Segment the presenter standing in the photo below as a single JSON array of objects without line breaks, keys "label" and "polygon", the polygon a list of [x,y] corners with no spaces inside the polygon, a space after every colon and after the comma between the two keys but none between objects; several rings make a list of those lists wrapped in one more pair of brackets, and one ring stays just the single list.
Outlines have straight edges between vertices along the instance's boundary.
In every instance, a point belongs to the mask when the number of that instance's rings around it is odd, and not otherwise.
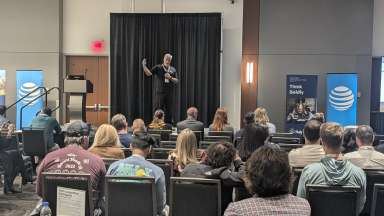
[{"label": "presenter standing", "polygon": [[173,95],[175,86],[178,82],[177,76],[175,67],[171,67],[172,55],[168,53],[164,55],[163,64],[155,65],[151,70],[147,67],[147,63],[145,58],[143,59],[142,64],[144,73],[146,76],[150,76],[154,75],[155,79],[154,84],[154,110],[158,109],[162,109],[165,114],[165,122],[172,123],[173,118],[172,117]]}]

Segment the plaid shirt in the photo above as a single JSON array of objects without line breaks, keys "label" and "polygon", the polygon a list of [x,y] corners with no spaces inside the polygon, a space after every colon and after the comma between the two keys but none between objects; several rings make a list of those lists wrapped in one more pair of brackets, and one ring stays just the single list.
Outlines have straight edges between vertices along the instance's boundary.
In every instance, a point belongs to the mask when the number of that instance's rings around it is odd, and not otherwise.
[{"label": "plaid shirt", "polygon": [[290,194],[265,198],[258,197],[254,197],[236,202],[230,204],[226,210],[223,216],[255,216],[259,215],[266,216],[278,216],[282,215],[287,216],[301,216],[310,215],[311,211],[310,206],[307,200],[294,196]]}]

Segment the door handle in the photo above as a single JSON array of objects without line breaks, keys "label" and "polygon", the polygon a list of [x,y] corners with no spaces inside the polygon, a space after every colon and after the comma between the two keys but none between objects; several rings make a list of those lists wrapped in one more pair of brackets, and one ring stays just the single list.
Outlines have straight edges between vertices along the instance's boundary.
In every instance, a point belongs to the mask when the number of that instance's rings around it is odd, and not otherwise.
[{"label": "door handle", "polygon": [[86,109],[90,110],[97,111],[98,107],[97,104],[92,105],[94,106],[86,106]]}]

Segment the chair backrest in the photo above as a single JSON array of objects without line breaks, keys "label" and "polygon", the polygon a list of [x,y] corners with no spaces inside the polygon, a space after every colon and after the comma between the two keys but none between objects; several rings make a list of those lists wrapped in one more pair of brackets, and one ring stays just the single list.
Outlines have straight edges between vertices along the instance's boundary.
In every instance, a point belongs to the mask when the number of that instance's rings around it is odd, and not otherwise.
[{"label": "chair backrest", "polygon": [[169,153],[175,149],[163,148],[153,148],[151,151],[151,152],[148,158],[151,159],[168,159]]},{"label": "chair backrest", "polygon": [[293,149],[300,148],[304,145],[302,144],[295,144],[281,143],[277,143],[278,146],[283,150],[287,152],[291,151]]},{"label": "chair backrest", "polygon": [[366,200],[362,214],[364,214],[369,215],[371,210],[373,196],[374,186],[376,184],[384,184],[384,170],[364,170],[366,174],[366,191],[367,197],[366,195]]},{"label": "chair backrest", "polygon": [[105,197],[106,201],[105,214],[106,216],[129,215],[152,216],[156,216],[157,214],[156,192],[155,181],[154,177],[133,177],[111,176],[106,176],[105,179],[106,185],[105,189],[106,189]]},{"label": "chair backrest", "polygon": [[160,141],[168,141],[169,139],[169,137],[172,132],[172,130],[168,130],[152,129],[148,129],[148,133],[152,135],[156,135],[154,134],[160,135]]},{"label": "chair backrest", "polygon": [[45,129],[29,128],[23,128],[22,133],[22,137],[24,149],[24,151],[26,155],[33,156],[38,156],[42,157],[46,155],[48,149],[47,148],[47,132]]},{"label": "chair backrest", "polygon": [[384,204],[383,206],[384,200],[384,184],[375,184],[373,190],[373,198],[371,207],[371,211],[370,215],[373,216],[379,216],[384,215]]},{"label": "chair backrest", "polygon": [[171,177],[171,197],[170,210],[171,216],[219,216],[222,214],[221,209],[221,185],[220,180],[214,179],[185,178],[176,177]]},{"label": "chair backrest", "polygon": [[160,134],[154,134],[149,133],[154,139],[155,137],[155,141],[156,139],[155,147],[159,147],[160,146],[161,136]]},{"label": "chair backrest", "polygon": [[85,209],[85,215],[90,215],[94,208],[93,193],[91,186],[90,174],[84,174],[62,173],[56,173],[42,172],[43,192],[43,199],[49,202],[49,205],[52,211],[52,215],[56,215],[57,197],[57,187],[61,187],[73,189],[81,190],[86,192]]},{"label": "chair backrest", "polygon": [[160,148],[166,148],[175,149],[176,147],[176,141],[161,141],[160,144]]},{"label": "chair backrest", "polygon": [[164,159],[148,159],[150,162],[158,166],[163,170],[165,177],[166,184],[166,188],[167,204],[169,204],[169,200],[170,196],[169,197],[170,191],[170,178],[174,176],[174,169],[173,162],[172,160]]},{"label": "chair backrest", "polygon": [[298,136],[297,134],[289,133],[276,133],[272,135],[271,135],[269,139],[270,142],[275,143],[281,143],[294,144],[298,144],[302,143],[303,138]]},{"label": "chair backrest", "polygon": [[209,131],[208,134],[208,136],[221,136],[230,137],[230,138],[229,142],[233,142],[233,139],[234,135],[232,131]]},{"label": "chair backrest", "polygon": [[113,163],[119,160],[119,159],[106,158],[102,158],[103,161],[105,165],[106,169],[107,171],[109,167],[112,163]]},{"label": "chair backrest", "polygon": [[202,149],[206,149],[211,145],[216,143],[218,142],[212,141],[200,141],[199,144],[199,148]]},{"label": "chair backrest", "polygon": [[178,134],[176,134],[172,133],[171,135],[170,133],[169,140],[170,141],[176,141],[178,136]]},{"label": "chair backrest", "polygon": [[[204,131],[193,131],[195,135],[197,143],[198,143],[202,140],[203,140],[204,135]],[[176,141],[177,139],[178,134],[171,134],[170,136],[170,140],[172,141]],[[182,131],[178,131],[179,134]]]},{"label": "chair backrest", "polygon": [[303,168],[304,167],[292,167],[292,170],[293,182],[291,190],[291,194],[296,195],[297,193],[298,185],[301,175]]},{"label": "chair backrest", "polygon": [[132,152],[130,148],[122,148],[122,149],[124,153],[125,158],[130,157],[132,154]]},{"label": "chair backrest", "polygon": [[306,185],[307,197],[311,207],[311,216],[325,216],[329,215],[348,216],[354,216],[358,215],[357,208],[357,200],[358,198],[357,193],[360,189],[359,187],[349,186],[338,186],[316,185],[312,185],[308,184],[310,185]]},{"label": "chair backrest", "polygon": [[215,142],[220,141],[231,142],[232,144],[232,138],[229,136],[205,136],[204,139],[204,141],[217,141]]}]

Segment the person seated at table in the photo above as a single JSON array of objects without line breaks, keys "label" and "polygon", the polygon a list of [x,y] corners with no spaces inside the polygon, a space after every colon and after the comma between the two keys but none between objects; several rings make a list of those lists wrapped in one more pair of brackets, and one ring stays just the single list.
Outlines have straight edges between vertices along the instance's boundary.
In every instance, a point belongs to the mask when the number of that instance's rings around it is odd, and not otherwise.
[{"label": "person seated at table", "polygon": [[48,152],[51,152],[60,148],[59,145],[54,142],[54,132],[58,133],[57,134],[61,133],[61,128],[58,122],[55,118],[52,117],[52,110],[48,107],[44,107],[40,112],[32,121],[30,127],[33,129],[43,129],[46,131],[47,137],[47,148]]},{"label": "person seated at table", "polygon": [[113,116],[111,120],[111,125],[114,126],[117,131],[119,138],[120,142],[124,147],[128,148],[131,142],[132,137],[132,133],[128,132],[128,124],[124,115],[120,114],[117,114]]},{"label": "person seated at table", "polygon": [[108,124],[102,124],[97,130],[96,132],[94,141],[92,145],[88,150],[89,151],[103,158],[121,159],[125,158],[123,150],[121,148],[123,147],[120,143],[118,135],[116,129],[112,126]]},{"label": "person seated at table", "polygon": [[197,120],[198,116],[198,109],[195,107],[189,107],[187,111],[187,119],[184,120],[177,123],[177,130],[180,131],[184,130],[184,129],[188,128],[194,131],[204,131],[204,123],[200,121]]},{"label": "person seated at table", "polygon": [[137,133],[146,133],[147,131],[147,129],[146,129],[144,121],[141,119],[139,118],[134,120],[131,128],[132,129],[132,133],[133,135]]},{"label": "person seated at table", "polygon": [[175,175],[179,175],[188,164],[192,163],[196,163],[198,162],[197,157],[197,142],[196,137],[194,133],[191,129],[188,128],[181,131],[177,138],[175,151],[172,151],[169,156],[169,159],[174,161],[174,165]]}]

